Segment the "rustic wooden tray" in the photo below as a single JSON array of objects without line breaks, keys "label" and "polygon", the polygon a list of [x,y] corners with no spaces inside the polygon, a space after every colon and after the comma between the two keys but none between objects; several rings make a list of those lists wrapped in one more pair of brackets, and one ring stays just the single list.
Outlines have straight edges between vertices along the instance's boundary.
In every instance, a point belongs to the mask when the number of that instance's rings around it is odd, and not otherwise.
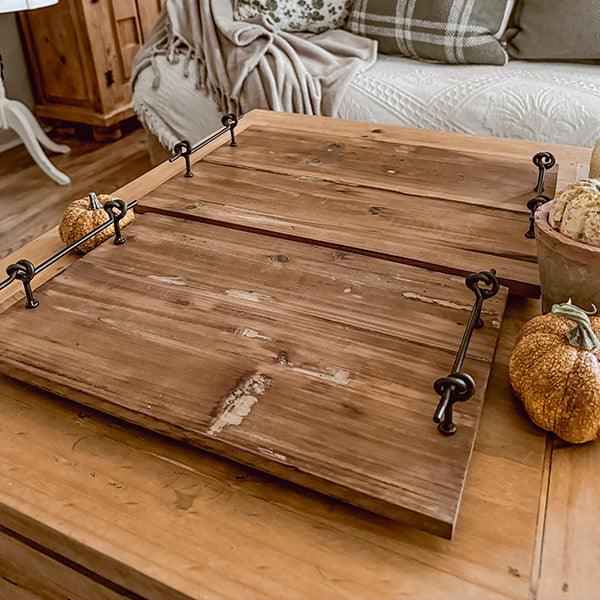
[{"label": "rustic wooden tray", "polygon": [[[376,125],[362,137],[348,137],[337,131],[282,128],[274,117],[268,125],[253,124],[238,135],[239,147],[224,144],[193,165],[194,178],[174,177],[141,199],[139,210],[179,216],[305,241],[461,275],[496,267],[500,281],[516,294],[534,297],[540,296],[535,240],[524,237],[529,225],[527,202],[534,197],[538,170],[527,157],[445,147],[443,135],[432,135],[421,143],[403,143],[387,138]],[[548,172],[544,193],[554,196],[559,165]]]},{"label": "rustic wooden tray", "polygon": [[38,309],[28,311],[20,302],[1,315],[0,371],[71,399],[391,518],[406,521],[433,533],[450,538],[456,518],[507,294],[505,289],[484,304],[484,328],[475,331],[463,369],[473,376],[478,386],[473,399],[455,406],[456,435],[443,437],[431,420],[438,399],[431,384],[449,372],[474,300],[461,278],[353,253],[150,213],[139,217],[127,230],[128,242],[123,246],[104,244],[37,289]]}]

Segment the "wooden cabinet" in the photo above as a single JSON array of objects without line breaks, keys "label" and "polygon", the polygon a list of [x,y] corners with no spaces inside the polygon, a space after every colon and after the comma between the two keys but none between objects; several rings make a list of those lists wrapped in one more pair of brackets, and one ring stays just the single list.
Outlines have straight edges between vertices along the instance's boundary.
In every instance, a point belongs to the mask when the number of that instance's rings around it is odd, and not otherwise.
[{"label": "wooden cabinet", "polygon": [[35,111],[39,117],[92,125],[96,139],[104,140],[120,138],[120,122],[134,115],[131,105],[130,81],[133,59],[157,19],[164,0],[61,0],[58,4],[47,8],[20,13],[20,19],[36,102]]}]

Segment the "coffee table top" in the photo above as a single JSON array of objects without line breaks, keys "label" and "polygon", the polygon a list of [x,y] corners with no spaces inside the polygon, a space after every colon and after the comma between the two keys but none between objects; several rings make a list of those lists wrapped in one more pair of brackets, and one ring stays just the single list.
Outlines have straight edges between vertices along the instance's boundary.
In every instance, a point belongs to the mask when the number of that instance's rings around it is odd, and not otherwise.
[{"label": "coffee table top", "polygon": [[[0,400],[4,417],[0,439],[0,455],[6,467],[0,475],[0,511],[3,528],[19,534],[123,588],[145,596],[193,597],[208,596],[231,597],[397,597],[400,593],[415,597],[529,597],[531,588],[538,597],[592,597],[600,584],[596,568],[599,486],[595,485],[599,450],[595,445],[564,448],[550,440],[527,420],[511,394],[505,374],[509,355],[520,324],[539,310],[536,301],[513,298],[507,308],[463,500],[459,525],[451,542],[379,518],[156,435],[35,390],[7,378],[1,379]],[[530,143],[383,127],[382,135],[413,142],[441,144],[528,158],[542,147]],[[258,112],[246,116],[239,126],[266,125],[274,118],[290,129],[328,128],[346,136],[364,136],[373,125]],[[117,192],[128,201],[140,198],[180,170],[179,165],[164,165]],[[562,182],[584,173],[589,150],[549,146],[560,162]],[[61,246],[53,231],[2,263],[26,256],[35,262]],[[15,300],[7,289],[0,299],[4,306]],[[54,272],[76,260],[69,257]],[[53,274],[44,272],[37,283]]]}]

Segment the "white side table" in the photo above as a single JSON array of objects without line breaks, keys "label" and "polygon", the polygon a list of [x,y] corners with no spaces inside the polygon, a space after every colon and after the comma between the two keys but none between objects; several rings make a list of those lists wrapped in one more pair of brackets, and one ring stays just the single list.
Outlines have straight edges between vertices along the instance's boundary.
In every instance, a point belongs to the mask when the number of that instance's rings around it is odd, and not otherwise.
[{"label": "white side table", "polygon": [[[59,153],[66,153],[70,151],[69,146],[56,143],[48,137],[28,107],[19,101],[7,99],[4,86],[2,58],[0,54],[0,128],[7,129],[13,129],[21,138],[32,157],[41,169],[51,178],[59,184],[65,185],[70,183],[70,178],[55,167],[50,161],[42,149],[41,145],[51,151]],[[36,8],[56,3],[57,0],[0,0],[0,12],[11,12],[17,10],[24,10]]]}]

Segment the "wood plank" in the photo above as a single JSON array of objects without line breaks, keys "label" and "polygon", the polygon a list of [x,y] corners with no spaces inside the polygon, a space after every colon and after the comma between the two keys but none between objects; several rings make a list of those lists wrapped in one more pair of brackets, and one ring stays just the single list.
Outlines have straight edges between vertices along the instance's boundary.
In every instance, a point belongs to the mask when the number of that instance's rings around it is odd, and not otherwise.
[{"label": "wood plank", "polygon": [[246,127],[251,124],[280,130],[282,135],[311,132],[319,134],[326,131],[339,138],[366,139],[421,146],[428,146],[455,151],[475,152],[482,155],[520,159],[525,163],[531,160],[532,156],[541,151],[553,152],[560,166],[556,185],[556,189],[561,189],[568,184],[583,177],[587,178],[592,149],[587,148],[530,141],[434,130],[377,124],[326,117],[281,113],[257,109],[248,113]]},{"label": "wood plank", "polygon": [[0,527],[0,597],[9,600],[49,599],[56,600],[121,600],[141,597],[129,590],[121,589],[93,573],[87,573],[75,564],[66,565],[50,551],[1,526]]},{"label": "wood plank", "polygon": [[557,598],[587,600],[597,599],[600,588],[600,574],[598,568],[600,561],[600,547],[597,534],[600,530],[600,516],[597,511],[600,501],[600,472],[598,468],[600,445],[596,443],[574,446],[555,439],[552,457],[552,464],[544,531],[544,539],[538,596],[542,600]]},{"label": "wood plank", "polygon": [[[269,172],[287,174],[291,171],[298,176],[316,178],[327,181],[386,190],[428,198],[440,198],[473,205],[498,207],[529,214],[526,204],[533,196],[539,172],[531,161],[504,156],[496,156],[465,150],[456,150],[428,145],[405,144],[361,137],[338,139],[327,131],[285,133],[276,128],[254,125],[246,129],[237,147],[223,146],[206,156],[204,161],[227,165],[232,165]],[[554,167],[548,173],[545,190],[550,197],[554,195],[558,168]]]},{"label": "wood plank", "polygon": [[[535,241],[525,237],[529,218],[516,208],[507,209],[494,205],[494,196],[489,196],[489,206],[464,203],[361,186],[336,183],[293,174],[289,175],[203,162],[195,164],[193,178],[174,177],[142,198],[138,210],[189,218],[319,244],[464,276],[494,266],[502,283],[518,294],[539,298],[540,291]],[[301,169],[287,166],[290,172],[299,173]],[[204,160],[212,161],[213,153]]]},{"label": "wood plank", "polygon": [[[175,589],[189,597],[254,598],[399,598],[530,598],[531,566],[536,537],[536,521],[545,439],[511,397],[506,375],[508,357],[522,321],[538,311],[538,303],[516,301],[507,308],[454,538],[451,542],[381,518],[158,435],[0,376],[0,407],[3,417],[0,447],[0,521],[111,580],[149,598],[176,598]],[[147,577],[170,585],[170,591],[148,586]]]},{"label": "wood plank", "polygon": [[33,312],[17,305],[3,314],[2,371],[69,397],[395,519],[406,520],[435,533],[450,537],[455,521],[506,297],[505,290],[485,306],[488,326],[476,332],[465,367],[479,383],[475,398],[456,410],[457,435],[444,439],[430,420],[437,401],[431,390],[432,381],[449,372],[474,298],[463,282],[440,274],[327,249],[155,215],[143,215],[129,228],[130,242],[122,247],[103,245],[37,291],[41,306]]},{"label": "wood plank", "polygon": [[552,152],[561,163],[589,163],[592,152],[591,148],[536,142],[531,141],[426,129],[387,125],[327,117],[275,112],[266,110],[256,109],[248,113],[253,125],[278,129],[287,132],[309,132],[320,133],[327,131],[338,136],[354,138],[370,138],[399,143],[404,143],[467,151],[515,158],[530,159],[536,153],[542,151]]}]

